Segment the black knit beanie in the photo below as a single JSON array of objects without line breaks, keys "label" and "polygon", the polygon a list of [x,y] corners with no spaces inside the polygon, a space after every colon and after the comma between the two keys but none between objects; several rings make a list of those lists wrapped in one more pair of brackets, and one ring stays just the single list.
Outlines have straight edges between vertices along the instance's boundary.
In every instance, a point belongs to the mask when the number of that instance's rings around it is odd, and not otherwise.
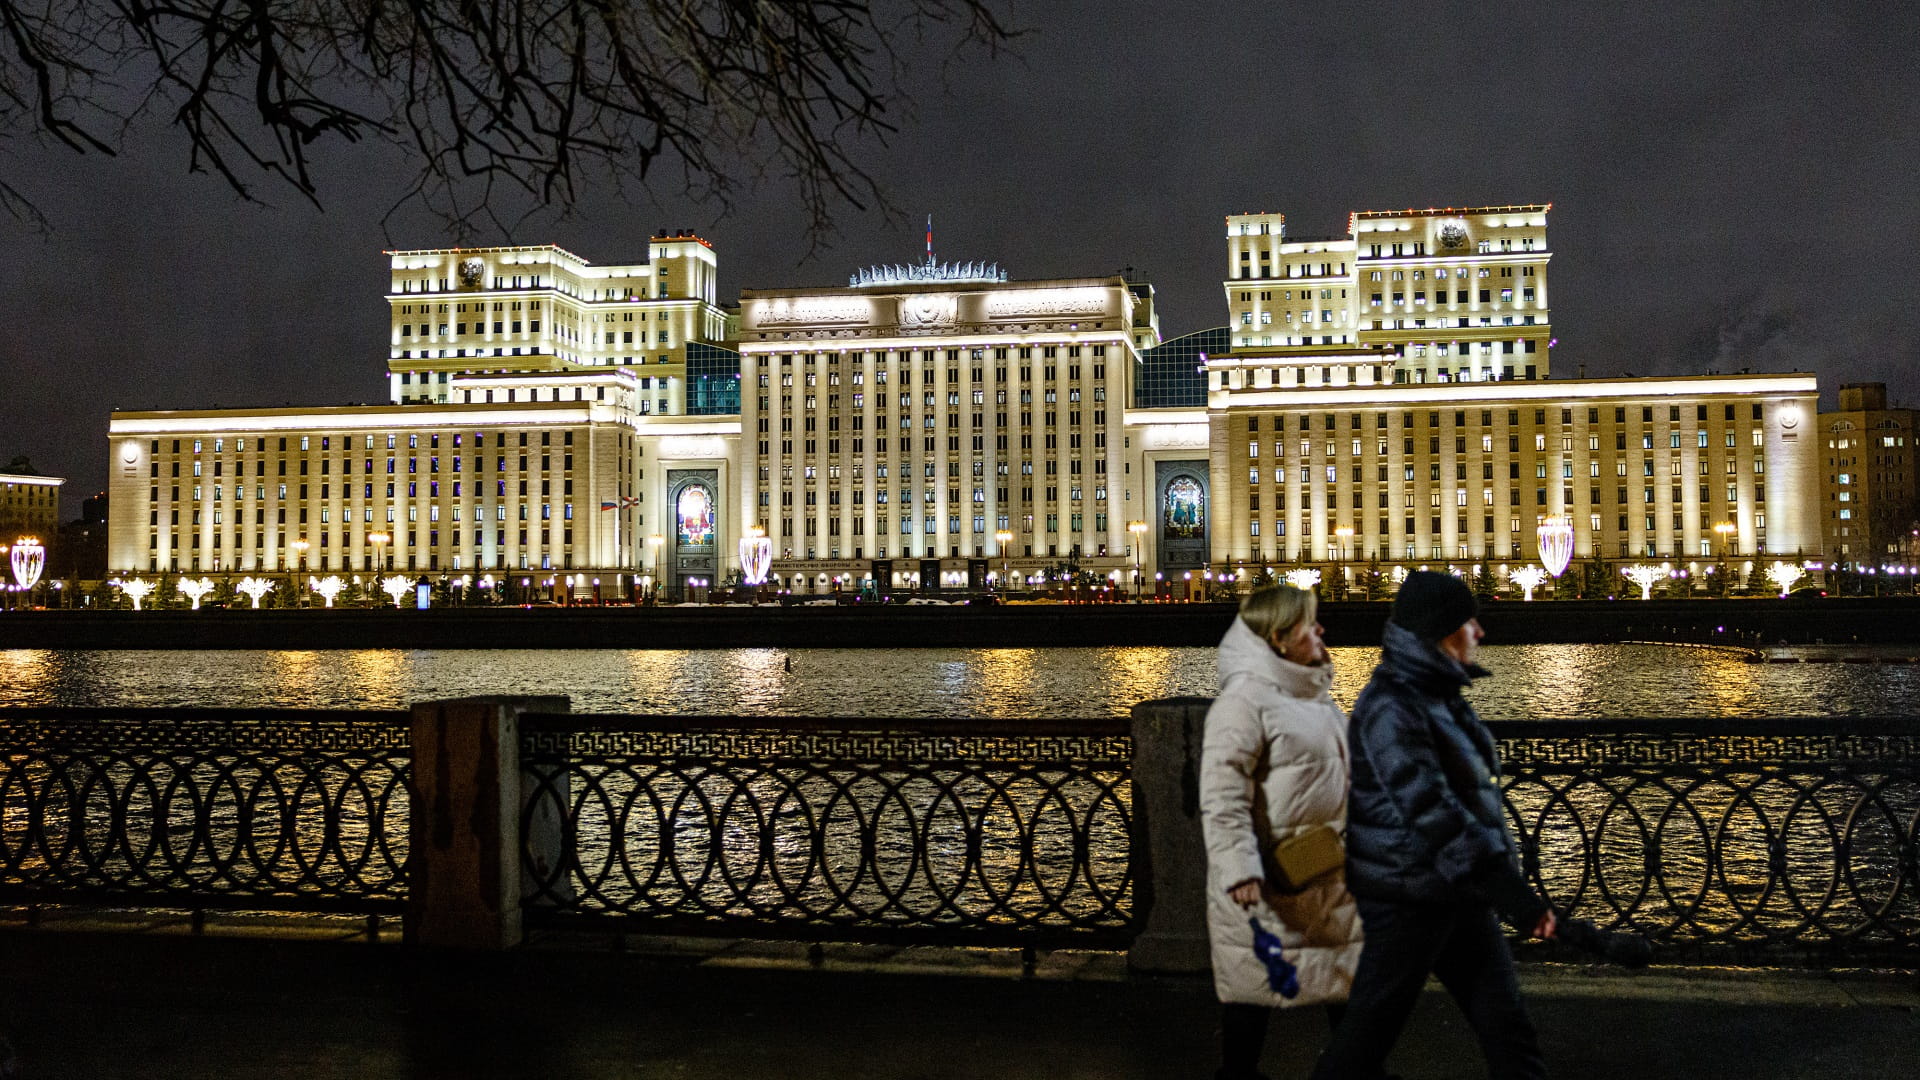
[{"label": "black knit beanie", "polygon": [[1448,572],[1416,571],[1409,574],[1398,590],[1391,616],[1392,620],[1424,641],[1435,642],[1445,638],[1478,615],[1478,603],[1466,583]]}]

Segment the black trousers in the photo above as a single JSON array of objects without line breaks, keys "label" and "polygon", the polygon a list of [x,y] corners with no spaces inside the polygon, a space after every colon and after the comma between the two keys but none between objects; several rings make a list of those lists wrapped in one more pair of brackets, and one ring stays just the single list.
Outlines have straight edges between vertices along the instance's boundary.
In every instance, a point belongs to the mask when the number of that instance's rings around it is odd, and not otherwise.
[{"label": "black trousers", "polygon": [[[1253,1080],[1261,1075],[1258,1070],[1273,1009],[1250,1004],[1227,1003],[1222,1006],[1221,1032],[1222,1036],[1222,1064],[1216,1075],[1216,1080]],[[1331,1027],[1337,1029],[1345,1010],[1345,1004],[1331,1003],[1324,1007]]]},{"label": "black trousers", "polygon": [[1536,1033],[1519,995],[1510,949],[1492,909],[1477,903],[1443,906],[1393,904],[1360,899],[1358,905],[1366,937],[1345,1016],[1312,1074],[1315,1080],[1370,1080],[1384,1075],[1384,1064],[1410,1016],[1430,972],[1437,977],[1460,1006],[1477,1037],[1493,1080],[1536,1080],[1545,1076]]}]

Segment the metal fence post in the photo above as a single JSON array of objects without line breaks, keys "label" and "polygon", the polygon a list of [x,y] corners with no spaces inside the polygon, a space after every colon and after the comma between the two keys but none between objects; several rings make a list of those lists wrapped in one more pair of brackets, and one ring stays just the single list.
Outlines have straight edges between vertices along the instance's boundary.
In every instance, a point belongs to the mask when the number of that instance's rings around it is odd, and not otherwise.
[{"label": "metal fence post", "polygon": [[1128,950],[1128,966],[1132,971],[1150,974],[1193,974],[1211,970],[1204,902],[1206,856],[1199,815],[1199,766],[1205,715],[1212,699],[1184,697],[1141,702],[1131,710],[1135,825],[1134,854],[1143,928]]},{"label": "metal fence post", "polygon": [[519,717],[524,712],[567,712],[571,706],[566,696],[469,698],[418,703],[411,708],[413,787],[410,821],[409,885],[405,931],[409,943],[432,947],[502,949],[518,945],[522,937],[521,810],[523,801]]}]

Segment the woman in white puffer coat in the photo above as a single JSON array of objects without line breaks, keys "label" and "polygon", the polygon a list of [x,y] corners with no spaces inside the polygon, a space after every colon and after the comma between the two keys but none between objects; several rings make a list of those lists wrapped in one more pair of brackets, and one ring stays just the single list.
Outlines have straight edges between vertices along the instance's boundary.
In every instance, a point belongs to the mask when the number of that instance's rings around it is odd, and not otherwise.
[{"label": "woman in white puffer coat", "polygon": [[[1223,1007],[1221,1080],[1255,1079],[1271,1009],[1323,1003],[1336,1018],[1350,986],[1362,946],[1362,927],[1341,867],[1324,874],[1296,892],[1280,894],[1269,881],[1263,852],[1273,844],[1323,824],[1344,835],[1348,792],[1347,717],[1328,692],[1333,677],[1312,592],[1283,585],[1250,594],[1219,646],[1219,693],[1206,717],[1200,777],[1201,812],[1208,859],[1207,908],[1215,988]],[[1284,958],[1297,968],[1298,994],[1285,998],[1270,987],[1268,967],[1256,953],[1251,919],[1281,940]]]}]

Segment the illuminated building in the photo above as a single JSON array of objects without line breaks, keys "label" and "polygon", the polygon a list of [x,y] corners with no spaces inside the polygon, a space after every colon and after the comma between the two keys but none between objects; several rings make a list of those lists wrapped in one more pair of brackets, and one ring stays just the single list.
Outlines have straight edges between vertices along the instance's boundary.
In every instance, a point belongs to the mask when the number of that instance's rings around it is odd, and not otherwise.
[{"label": "illuminated building", "polygon": [[391,251],[389,377],[391,400],[397,403],[448,402],[455,375],[537,375],[614,367],[631,368],[638,377],[637,411],[648,415],[685,413],[689,345],[722,345],[728,337],[728,314],[717,305],[717,260],[710,243],[684,230],[651,238],[648,262],[597,267],[555,245],[430,249]]},{"label": "illuminated building", "polygon": [[1576,559],[1652,558],[1694,568],[1719,556],[1820,551],[1815,378],[1804,374],[1551,380],[1545,204],[1468,209],[1353,214],[1346,238],[1287,238],[1278,213],[1227,217],[1228,347],[1203,359],[1204,408],[1136,408],[1126,418],[1138,475],[1152,479],[1150,563],[1164,575],[1251,573],[1297,562],[1333,564],[1350,579],[1360,563],[1466,565],[1538,560],[1537,527],[1550,516],[1573,522]]},{"label": "illuminated building", "polygon": [[0,545],[5,545],[22,536],[36,537],[50,546],[59,533],[60,517],[59,505],[60,491],[66,479],[37,474],[25,458],[17,458],[0,469]]},{"label": "illuminated building", "polygon": [[[984,583],[1006,569],[1018,577],[1070,563],[1104,577],[1129,565],[1123,415],[1142,341],[1158,341],[1151,287],[1121,277],[1009,282],[997,266],[934,263],[922,266],[880,267],[854,275],[847,287],[745,291],[740,316],[742,466],[736,504],[740,518],[764,526],[774,546],[773,573],[806,580],[871,574],[889,584]],[[1003,530],[1014,536],[1006,552],[994,535]]]},{"label": "illuminated building", "polygon": [[968,586],[1073,568],[1122,585],[1170,582],[1314,569],[1336,587],[1366,564],[1512,567],[1539,559],[1538,527],[1550,517],[1571,522],[1573,559],[1654,561],[1686,570],[1729,555],[1744,576],[1761,557],[1823,551],[1823,514],[1820,443],[1834,437],[1816,420],[1817,382],[1804,374],[1567,380],[1551,378],[1546,205],[1352,214],[1347,237],[1289,238],[1277,213],[1227,218],[1227,326],[1161,342],[1152,287],[1124,276],[1014,282],[997,264],[934,262],[860,270],[844,286],[745,290],[737,315],[716,306],[712,246],[685,234],[653,238],[648,263],[594,268],[553,246],[392,252],[391,406],[114,414],[109,569],[249,572],[394,570],[447,573],[509,571],[720,584],[742,570],[739,541],[764,529],[772,584],[809,593],[873,581],[888,589]]},{"label": "illuminated building", "polygon": [[1837,410],[1819,415],[1822,488],[1820,512],[1829,558],[1849,568],[1872,568],[1883,564],[1903,562],[1900,543],[1920,518],[1920,481],[1916,480],[1913,440],[1916,434],[1914,409],[1889,408],[1884,383],[1845,384],[1839,390]]},{"label": "illuminated building", "polygon": [[[710,529],[682,547],[658,509],[693,486],[719,506],[738,429],[733,420],[642,414],[639,376],[629,369],[580,374],[452,377],[445,403],[300,409],[119,412],[111,420],[109,567],[114,570],[234,571],[377,570],[384,566],[415,572],[562,571],[615,575],[650,571],[649,557],[686,555],[693,570],[711,568],[725,538]],[[667,533],[667,553],[648,552],[646,536]]]}]

